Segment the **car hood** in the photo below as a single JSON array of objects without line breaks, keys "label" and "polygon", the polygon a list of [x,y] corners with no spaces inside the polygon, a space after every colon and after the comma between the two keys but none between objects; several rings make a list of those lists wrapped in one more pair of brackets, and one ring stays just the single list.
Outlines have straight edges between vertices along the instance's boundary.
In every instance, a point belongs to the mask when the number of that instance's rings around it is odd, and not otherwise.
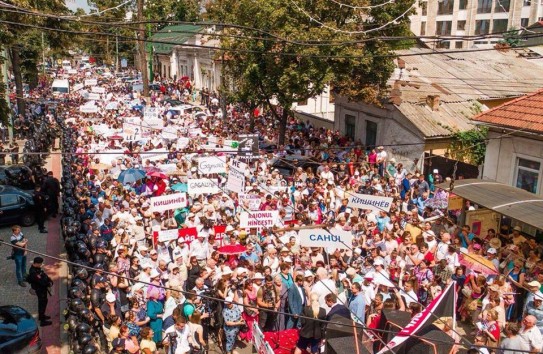
[{"label": "car hood", "polygon": [[0,336],[18,336],[26,333],[33,332],[37,331],[37,325],[35,320],[27,311],[20,307],[16,306],[0,306]]}]

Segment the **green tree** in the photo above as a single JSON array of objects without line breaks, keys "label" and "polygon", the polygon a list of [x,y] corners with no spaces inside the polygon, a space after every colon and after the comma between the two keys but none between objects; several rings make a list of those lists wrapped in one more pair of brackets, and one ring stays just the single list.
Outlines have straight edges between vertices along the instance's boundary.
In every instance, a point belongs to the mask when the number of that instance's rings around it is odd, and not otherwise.
[{"label": "green tree", "polygon": [[479,127],[467,131],[457,132],[453,134],[450,149],[451,158],[475,165],[481,165],[484,161],[486,150],[486,142],[488,131],[488,127]]},{"label": "green tree", "polygon": [[303,101],[322,93],[327,85],[331,85],[335,93],[344,95],[352,99],[360,99],[377,103],[386,91],[386,83],[394,68],[392,50],[403,44],[402,42],[374,40],[376,36],[396,36],[409,34],[407,15],[413,10],[413,0],[399,0],[374,8],[358,8],[354,6],[384,3],[380,1],[341,1],[353,7],[341,6],[330,0],[301,1],[297,0],[272,0],[264,1],[242,0],[219,0],[209,3],[207,16],[211,20],[245,27],[226,27],[222,32],[221,45],[225,52],[226,71],[234,83],[243,83],[240,98],[256,102],[264,102],[273,109],[274,99],[283,110],[271,110],[279,123],[279,143],[284,144],[286,124],[293,103]]}]

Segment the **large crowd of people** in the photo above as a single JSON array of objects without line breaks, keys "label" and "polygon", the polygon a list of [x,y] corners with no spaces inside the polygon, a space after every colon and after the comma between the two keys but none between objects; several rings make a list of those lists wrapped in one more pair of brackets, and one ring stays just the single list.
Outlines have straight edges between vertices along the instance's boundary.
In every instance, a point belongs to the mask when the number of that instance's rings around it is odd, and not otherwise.
[{"label": "large crowd of people", "polygon": [[[71,342],[75,351],[90,353],[94,347],[120,352],[153,354],[165,347],[166,353],[204,352],[211,338],[229,353],[235,352],[237,340],[251,342],[255,323],[265,333],[300,328],[297,351],[318,352],[328,320],[343,316],[367,328],[366,337],[382,343],[378,327],[382,309],[396,309],[417,315],[451,282],[458,282],[457,318],[469,329],[467,336],[479,353],[542,352],[543,342],[543,273],[542,246],[518,227],[473,233],[468,225],[457,225],[456,214],[447,211],[448,193],[435,187],[446,178],[437,169],[425,174],[407,169],[391,157],[386,146],[367,147],[338,133],[293,119],[288,120],[284,145],[279,145],[278,129],[271,114],[249,112],[241,105],[225,105],[223,113],[209,92],[200,104],[189,83],[159,79],[160,89],[146,99],[119,78],[93,73],[100,97],[89,102],[90,87],[84,86],[89,77],[82,74],[70,76],[71,86],[82,85],[57,103],[56,118],[63,131],[62,225],[70,260],[81,266],[72,266],[73,279],[70,288],[69,323],[74,335]],[[240,134],[258,134],[259,146],[267,147],[245,161],[243,193],[230,190],[227,171],[207,175],[197,161],[210,156],[227,163],[240,160],[235,147]],[[297,230],[312,227],[351,233],[354,241],[345,248],[304,247]],[[350,207],[349,198],[355,193],[394,198],[390,210],[366,210]],[[242,227],[241,214],[247,211],[277,211],[279,216],[267,227]],[[151,207],[153,198],[186,192],[187,202],[167,211],[156,211]],[[212,190],[196,194],[187,189],[189,181],[206,178],[213,183]],[[487,268],[466,266],[467,254],[487,260]],[[188,101],[196,106],[189,112],[170,109],[177,100]],[[443,329],[461,346],[460,337],[450,322]],[[165,231],[179,229],[173,238]],[[192,238],[183,232],[195,229]]]}]

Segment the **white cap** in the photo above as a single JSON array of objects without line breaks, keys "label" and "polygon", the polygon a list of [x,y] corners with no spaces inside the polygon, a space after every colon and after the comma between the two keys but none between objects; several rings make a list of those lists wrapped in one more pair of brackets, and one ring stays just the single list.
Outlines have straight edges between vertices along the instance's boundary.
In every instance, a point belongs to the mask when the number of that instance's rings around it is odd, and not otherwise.
[{"label": "white cap", "polygon": [[145,286],[145,284],[138,282],[132,286],[132,292],[140,290],[144,288]]},{"label": "white cap", "polygon": [[234,298],[234,296],[233,295],[229,295],[225,298],[225,302],[229,303],[233,302]]},{"label": "white cap", "polygon": [[284,262],[292,263],[293,262],[290,256],[288,256],[284,258]]},{"label": "white cap", "polygon": [[116,301],[116,297],[114,293],[110,292],[108,292],[106,296],[106,301],[109,302],[114,302]]},{"label": "white cap", "polygon": [[382,265],[380,266],[384,265],[384,263],[382,259],[380,258],[378,258],[374,260],[373,264],[374,266],[378,265]]},{"label": "white cap", "polygon": [[312,272],[309,270],[305,270],[304,275],[305,279],[307,277],[312,277],[314,276],[313,272]]},{"label": "white cap", "polygon": [[497,254],[497,250],[494,248],[489,248],[487,251],[487,253],[492,254]]},{"label": "white cap", "polygon": [[149,262],[142,262],[141,266],[142,268],[143,269],[152,268],[152,264]]},{"label": "white cap", "polygon": [[433,172],[434,174],[439,173],[438,169],[434,169]]},{"label": "white cap", "polygon": [[222,271],[222,275],[229,275],[233,273],[230,267],[226,266],[225,266]]},{"label": "white cap", "polygon": [[264,275],[263,277],[262,273],[258,272],[254,274],[253,279],[264,279]]},{"label": "white cap", "polygon": [[154,268],[151,272],[150,277],[150,279],[152,279],[160,276],[160,273],[155,269]]},{"label": "white cap", "polygon": [[248,270],[246,268],[240,267],[238,269],[237,267],[237,272],[238,276],[239,274],[248,273]]},{"label": "white cap", "polygon": [[234,229],[231,225],[227,225],[226,230],[225,228],[225,232],[229,232],[234,231]]}]

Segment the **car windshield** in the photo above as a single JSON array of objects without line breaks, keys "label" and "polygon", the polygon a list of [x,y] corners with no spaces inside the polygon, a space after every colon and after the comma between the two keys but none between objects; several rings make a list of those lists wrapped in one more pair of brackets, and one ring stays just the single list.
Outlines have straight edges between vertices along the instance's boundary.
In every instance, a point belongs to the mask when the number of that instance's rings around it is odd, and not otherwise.
[{"label": "car windshield", "polygon": [[[1,330],[5,330],[16,331],[17,329],[17,318],[16,318],[10,313],[6,311],[2,310],[0,310],[0,332]],[[24,311],[23,314],[24,316]]]}]

